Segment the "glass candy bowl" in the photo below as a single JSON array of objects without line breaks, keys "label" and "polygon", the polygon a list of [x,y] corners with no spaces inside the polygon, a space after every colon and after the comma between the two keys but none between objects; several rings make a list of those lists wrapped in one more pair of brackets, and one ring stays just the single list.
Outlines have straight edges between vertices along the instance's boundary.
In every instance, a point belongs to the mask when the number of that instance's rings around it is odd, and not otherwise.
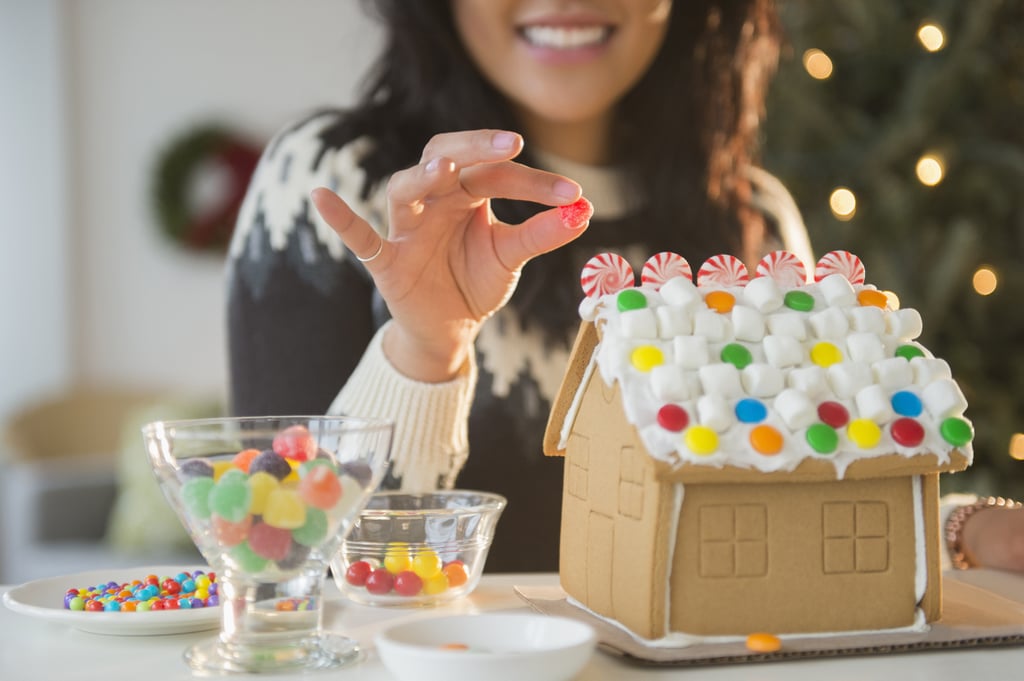
[{"label": "glass candy bowl", "polygon": [[353,639],[322,631],[322,588],[329,560],[383,476],[387,466],[393,425],[389,420],[329,417],[226,418],[154,422],[142,427],[147,451],[161,488],[205,559],[218,575],[222,620],[220,636],[188,648],[184,657],[194,671],[208,673],[296,671],[334,667],[357,659],[360,653]]}]

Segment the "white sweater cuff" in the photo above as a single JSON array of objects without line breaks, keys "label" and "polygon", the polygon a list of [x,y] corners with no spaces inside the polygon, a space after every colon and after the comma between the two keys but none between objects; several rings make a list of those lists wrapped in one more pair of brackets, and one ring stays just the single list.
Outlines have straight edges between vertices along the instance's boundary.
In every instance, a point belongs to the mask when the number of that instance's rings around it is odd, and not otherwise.
[{"label": "white sweater cuff", "polygon": [[455,379],[441,383],[429,383],[413,380],[399,373],[390,363],[383,352],[382,340],[390,321],[375,334],[358,365],[329,408],[328,413],[394,419],[395,429],[391,450],[392,474],[401,479],[402,490],[425,491],[452,486],[468,455],[468,419],[477,380],[477,368],[473,352]]}]

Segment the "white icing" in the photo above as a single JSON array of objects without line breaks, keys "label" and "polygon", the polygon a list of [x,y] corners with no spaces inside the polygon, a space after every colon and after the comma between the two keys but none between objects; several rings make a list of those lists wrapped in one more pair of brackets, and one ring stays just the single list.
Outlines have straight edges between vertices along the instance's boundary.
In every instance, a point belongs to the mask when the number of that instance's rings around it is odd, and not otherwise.
[{"label": "white icing", "polygon": [[927,587],[928,569],[926,551],[926,540],[923,513],[922,481],[920,476],[912,476],[912,487],[914,518],[915,542],[915,602],[919,603],[924,596]]}]

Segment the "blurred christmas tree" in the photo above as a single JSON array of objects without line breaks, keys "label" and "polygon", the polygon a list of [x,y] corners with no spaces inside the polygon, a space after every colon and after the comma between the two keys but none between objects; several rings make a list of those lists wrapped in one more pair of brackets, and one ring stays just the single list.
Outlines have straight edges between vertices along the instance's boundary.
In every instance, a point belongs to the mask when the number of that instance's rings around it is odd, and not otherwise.
[{"label": "blurred christmas tree", "polygon": [[1012,456],[1024,457],[1024,428],[1024,39],[1024,3],[1019,0],[845,0],[825,3],[814,0],[779,0],[788,44],[770,97],[763,164],[787,185],[802,210],[817,254],[843,248],[861,256],[873,284],[898,292],[903,305],[919,309],[926,323],[922,343],[949,362],[970,403],[968,414],[975,426],[975,466],[965,474],[942,477],[945,490],[961,489],[1024,498],[1024,464]]}]

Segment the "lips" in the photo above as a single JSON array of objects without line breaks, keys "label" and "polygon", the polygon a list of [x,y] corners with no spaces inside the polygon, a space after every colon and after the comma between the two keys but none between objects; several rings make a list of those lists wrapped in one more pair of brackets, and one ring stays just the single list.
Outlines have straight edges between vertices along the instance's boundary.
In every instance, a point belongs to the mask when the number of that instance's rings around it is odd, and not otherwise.
[{"label": "lips", "polygon": [[608,40],[612,33],[612,27],[605,25],[583,25],[575,26],[553,25],[532,25],[519,28],[519,33],[527,43],[534,47],[546,49],[563,50],[576,50],[596,47],[605,44]]}]

